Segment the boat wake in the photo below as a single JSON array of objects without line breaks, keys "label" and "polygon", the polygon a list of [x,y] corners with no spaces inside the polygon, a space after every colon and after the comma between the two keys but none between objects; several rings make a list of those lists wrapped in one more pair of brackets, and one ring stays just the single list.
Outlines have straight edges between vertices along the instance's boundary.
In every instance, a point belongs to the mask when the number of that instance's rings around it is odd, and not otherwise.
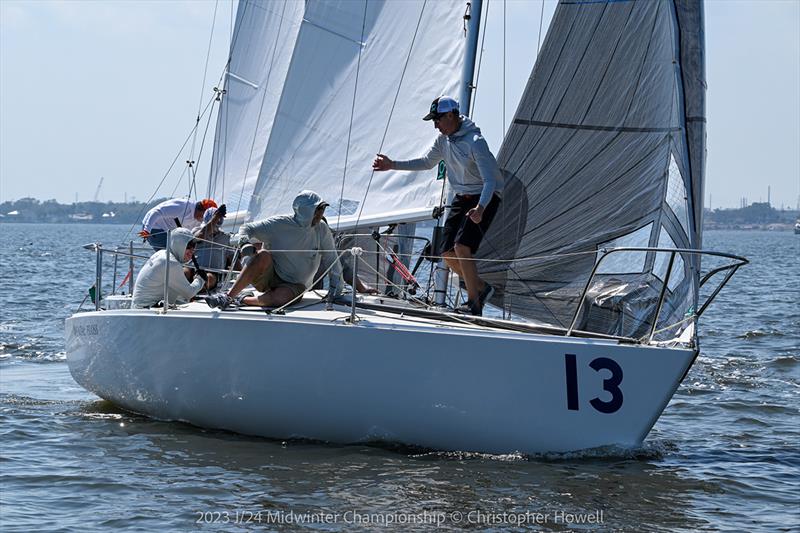
[{"label": "boat wake", "polygon": [[431,451],[419,454],[411,454],[413,458],[455,460],[462,461],[466,460],[513,461],[523,461],[556,462],[567,461],[572,462],[586,460],[592,461],[601,460],[641,460],[645,461],[654,460],[660,460],[677,449],[676,445],[670,441],[645,442],[642,446],[634,447],[605,446],[570,452],[558,453],[526,454],[517,452],[508,454],[496,454],[456,451]]}]

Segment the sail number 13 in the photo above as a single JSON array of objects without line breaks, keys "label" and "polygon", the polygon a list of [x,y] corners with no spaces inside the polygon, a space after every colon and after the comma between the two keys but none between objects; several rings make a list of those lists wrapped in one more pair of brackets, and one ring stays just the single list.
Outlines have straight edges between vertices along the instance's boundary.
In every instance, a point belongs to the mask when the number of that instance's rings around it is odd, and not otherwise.
[{"label": "sail number 13", "polygon": [[[609,358],[600,357],[590,361],[589,366],[596,371],[607,370],[611,372],[610,377],[603,380],[603,389],[611,394],[611,398],[608,402],[596,397],[589,402],[593,408],[602,413],[609,414],[618,411],[623,403],[623,394],[619,386],[623,378],[623,372],[618,363]],[[566,387],[567,395],[567,406],[569,410],[579,411],[577,363],[575,354],[565,354]]]}]

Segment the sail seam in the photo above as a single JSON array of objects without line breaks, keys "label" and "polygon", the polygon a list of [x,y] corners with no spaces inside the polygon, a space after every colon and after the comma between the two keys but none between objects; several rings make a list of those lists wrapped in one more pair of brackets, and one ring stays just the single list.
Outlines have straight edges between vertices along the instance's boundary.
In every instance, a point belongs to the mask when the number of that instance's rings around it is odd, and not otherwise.
[{"label": "sail seam", "polygon": [[634,2],[637,0],[576,0],[568,1],[562,0],[560,3],[563,5],[573,5],[596,4],[601,3],[608,4],[615,3]]},{"label": "sail seam", "polygon": [[361,41],[354,39],[343,34],[332,30],[310,20],[306,18],[303,18],[303,22],[336,36],[340,37],[343,39],[356,44],[362,47],[366,44],[363,40],[363,34]]},{"label": "sail seam", "polygon": [[609,126],[587,125],[542,121],[522,119],[515,119],[513,123],[528,126],[538,126],[582,130],[617,132],[644,133],[665,133],[681,131],[682,127],[627,127]]}]

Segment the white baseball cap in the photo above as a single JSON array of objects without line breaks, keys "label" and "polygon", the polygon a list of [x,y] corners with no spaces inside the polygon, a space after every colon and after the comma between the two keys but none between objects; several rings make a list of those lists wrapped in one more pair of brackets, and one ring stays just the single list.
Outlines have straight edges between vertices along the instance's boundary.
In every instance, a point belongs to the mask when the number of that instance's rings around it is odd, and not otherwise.
[{"label": "white baseball cap", "polygon": [[440,115],[452,111],[459,111],[459,105],[456,100],[448,96],[443,95],[435,99],[431,104],[428,114],[422,118],[425,120],[431,120],[436,118]]}]

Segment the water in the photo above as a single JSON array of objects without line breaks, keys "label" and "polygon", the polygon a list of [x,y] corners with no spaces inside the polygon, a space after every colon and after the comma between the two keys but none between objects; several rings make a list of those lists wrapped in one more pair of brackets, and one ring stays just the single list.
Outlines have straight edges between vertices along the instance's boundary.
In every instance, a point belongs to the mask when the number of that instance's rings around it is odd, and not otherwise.
[{"label": "water", "polygon": [[[753,262],[737,274],[703,318],[701,355],[642,448],[542,457],[504,456],[275,441],[204,430],[176,423],[161,423],[127,413],[79,388],[69,375],[64,354],[63,320],[76,309],[93,280],[94,256],[78,246],[96,239],[109,243],[117,241],[129,228],[100,225],[0,225],[0,527],[4,531],[156,531],[343,530],[358,524],[365,530],[411,530],[475,528],[483,530],[800,531],[800,426],[798,416],[800,389],[800,237],[789,233],[707,232],[706,247],[745,255]],[[595,523],[569,523],[578,518]]]}]

